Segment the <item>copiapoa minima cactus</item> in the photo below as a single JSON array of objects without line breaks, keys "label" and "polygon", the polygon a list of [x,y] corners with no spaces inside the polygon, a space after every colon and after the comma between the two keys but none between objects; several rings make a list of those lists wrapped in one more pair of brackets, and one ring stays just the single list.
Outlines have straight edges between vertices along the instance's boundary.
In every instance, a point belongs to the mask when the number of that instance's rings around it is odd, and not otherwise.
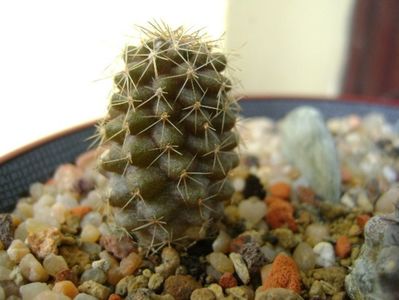
[{"label": "copiapoa minima cactus", "polygon": [[209,230],[223,216],[223,202],[231,197],[233,189],[228,180],[228,172],[238,165],[239,159],[234,149],[237,145],[238,139],[235,129],[238,110],[237,99],[231,95],[231,82],[226,76],[226,56],[218,50],[217,41],[211,41],[200,31],[186,31],[183,27],[173,30],[165,24],[150,23],[148,28],[142,28],[143,38],[139,46],[126,46],[123,52],[124,69],[114,76],[114,90],[111,97],[107,115],[98,127],[102,146],[106,148],[99,160],[100,169],[109,178],[106,198],[113,212],[109,221],[131,233],[141,247],[154,250],[168,243],[187,246],[194,241],[204,238]]}]

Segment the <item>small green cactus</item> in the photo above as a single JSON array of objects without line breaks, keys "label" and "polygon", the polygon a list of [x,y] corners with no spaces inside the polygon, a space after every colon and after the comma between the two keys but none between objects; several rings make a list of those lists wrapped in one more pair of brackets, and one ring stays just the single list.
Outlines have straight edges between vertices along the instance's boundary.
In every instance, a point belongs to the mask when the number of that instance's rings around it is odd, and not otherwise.
[{"label": "small green cactus", "polygon": [[168,243],[174,243],[186,246],[194,241],[205,237],[209,227],[220,219],[223,213],[223,201],[231,197],[233,190],[226,176],[240,162],[234,149],[239,140],[234,130],[238,108],[237,100],[229,94],[231,83],[223,74],[226,68],[226,56],[216,50],[216,42],[208,41],[200,31],[188,32],[181,28],[172,31],[167,25],[155,23],[148,29],[142,28],[145,38],[139,46],[127,46],[123,53],[125,68],[114,77],[115,91],[111,98],[107,116],[100,125],[101,144],[107,147],[100,159],[100,167],[109,179],[107,199],[114,212],[114,222],[134,235],[141,247],[154,249]]}]

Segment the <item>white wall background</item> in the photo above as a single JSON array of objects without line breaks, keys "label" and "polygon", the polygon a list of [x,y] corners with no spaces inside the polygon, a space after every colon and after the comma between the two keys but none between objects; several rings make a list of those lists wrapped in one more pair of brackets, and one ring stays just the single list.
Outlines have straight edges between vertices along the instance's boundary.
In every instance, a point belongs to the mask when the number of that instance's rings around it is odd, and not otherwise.
[{"label": "white wall background", "polygon": [[242,71],[235,74],[242,83],[244,93],[263,95],[284,94],[333,96],[337,94],[344,66],[350,15],[354,0],[173,0],[103,0],[14,0],[0,2],[0,156],[10,151],[47,135],[104,116],[112,84],[107,67],[113,63],[128,39],[128,35],[136,33],[134,25],[142,25],[151,20],[163,20],[173,26],[185,25],[197,28],[205,27],[212,37],[217,38],[226,30],[226,46],[240,56],[232,62]]},{"label": "white wall background", "polygon": [[189,0],[183,1],[173,0],[163,1],[146,0],[142,1],[132,0],[114,0],[110,1],[92,0],[70,0],[64,1],[44,0],[0,1],[0,156],[10,151],[47,135],[102,116],[105,112],[112,83],[109,77],[110,72],[105,70],[109,65],[113,63],[128,39],[128,35],[137,34],[135,25],[143,25],[152,20],[163,20],[172,26],[186,25],[198,28],[207,27],[209,35],[213,37],[220,37],[224,31],[225,9],[225,0]]},{"label": "white wall background", "polygon": [[242,87],[242,93],[250,95],[290,95],[334,97],[339,93],[346,57],[352,12],[355,0],[248,0],[244,1],[228,1],[226,48],[241,54],[236,64],[240,72],[237,77],[241,79]]}]

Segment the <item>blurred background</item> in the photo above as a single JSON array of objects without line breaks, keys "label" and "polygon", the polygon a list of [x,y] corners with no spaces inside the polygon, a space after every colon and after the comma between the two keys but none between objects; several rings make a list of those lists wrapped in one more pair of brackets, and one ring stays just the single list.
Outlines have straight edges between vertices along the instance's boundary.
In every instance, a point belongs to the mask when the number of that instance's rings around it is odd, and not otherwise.
[{"label": "blurred background", "polygon": [[195,28],[204,28],[212,38],[222,38],[221,45],[226,48],[235,71],[234,75],[241,83],[236,92],[250,98],[301,98],[336,99],[377,101],[382,103],[395,101],[399,94],[399,0],[233,0],[169,1],[95,0],[44,1],[13,0],[0,2],[0,86],[0,127],[1,133],[0,156],[26,144],[53,133],[100,117],[105,114],[112,83],[111,77],[119,54],[129,39],[139,36],[135,25],[143,25],[152,20],[162,20],[174,27],[182,25]]}]

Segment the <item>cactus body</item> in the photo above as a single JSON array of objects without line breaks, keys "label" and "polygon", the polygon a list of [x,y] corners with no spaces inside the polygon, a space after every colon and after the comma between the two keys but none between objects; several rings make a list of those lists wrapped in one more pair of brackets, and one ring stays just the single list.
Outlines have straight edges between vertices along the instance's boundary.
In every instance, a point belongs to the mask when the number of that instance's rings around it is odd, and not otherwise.
[{"label": "cactus body", "polygon": [[223,74],[226,67],[226,56],[214,50],[215,46],[212,42],[205,41],[199,32],[187,33],[181,28],[172,31],[166,26],[153,25],[153,30],[142,29],[147,38],[138,46],[127,46],[123,54],[125,69],[114,77],[115,91],[111,98],[107,117],[103,120],[100,130],[102,142],[107,148],[100,159],[100,168],[109,178],[107,199],[116,212],[115,222],[134,234],[141,246],[152,249],[170,242],[185,245],[205,237],[208,227],[222,217],[224,200],[229,199],[233,190],[226,177],[229,171],[238,164],[238,157],[234,150],[238,142],[234,129],[238,107],[235,99],[229,95],[231,83]]}]

